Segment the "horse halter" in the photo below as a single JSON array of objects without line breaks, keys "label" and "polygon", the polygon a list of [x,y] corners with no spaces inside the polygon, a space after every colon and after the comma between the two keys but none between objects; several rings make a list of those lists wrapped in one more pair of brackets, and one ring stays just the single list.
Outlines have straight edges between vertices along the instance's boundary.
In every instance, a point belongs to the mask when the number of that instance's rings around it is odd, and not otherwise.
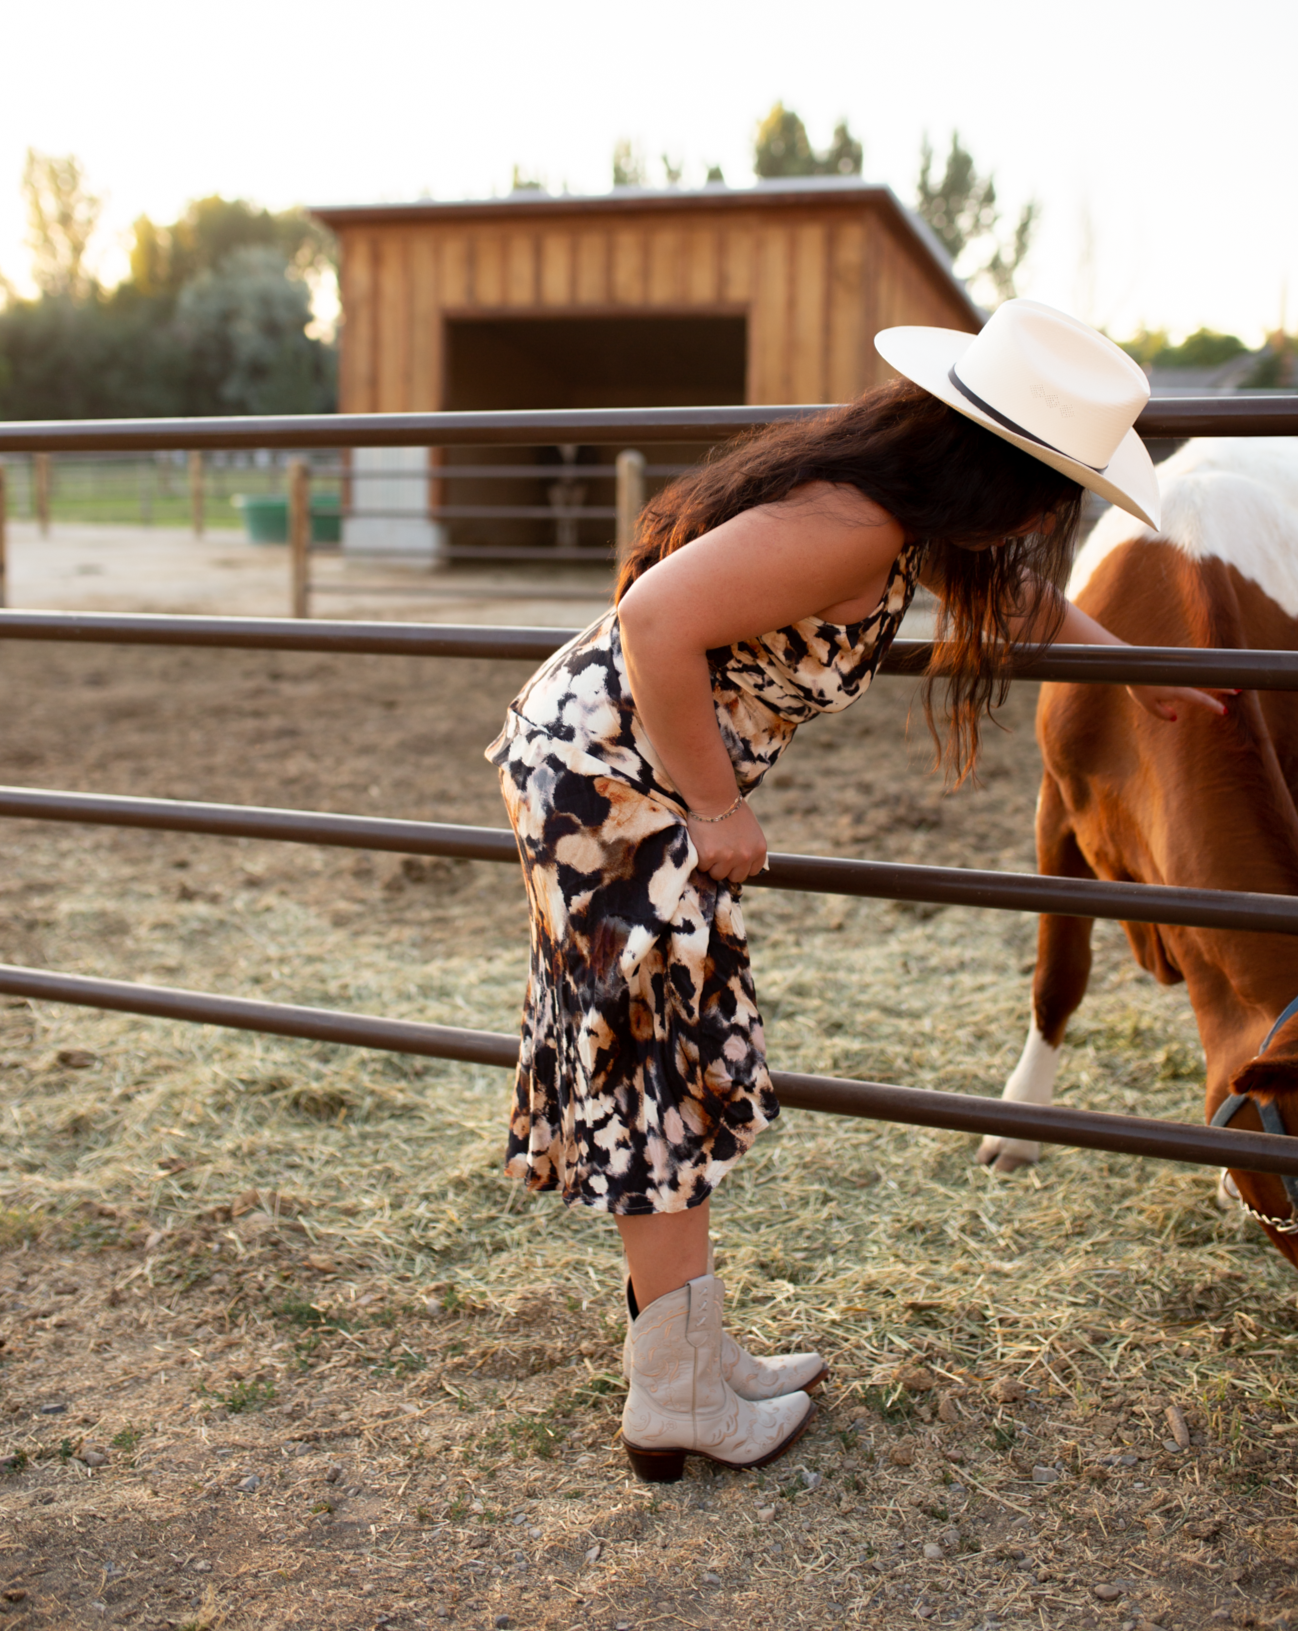
[{"label": "horse halter", "polygon": [[[1283,1173],[1280,1177],[1291,1205],[1291,1217],[1286,1220],[1278,1220],[1263,1216],[1239,1197],[1239,1206],[1247,1214],[1280,1234],[1298,1235],[1298,1178]],[[1227,1127],[1241,1108],[1250,1101],[1250,1095],[1231,1093],[1221,1104],[1211,1120],[1213,1127]],[[1265,1131],[1276,1136],[1290,1136],[1274,1103],[1254,1101]],[[1257,1053],[1258,1058],[1265,1052],[1282,1026],[1298,1012],[1298,997],[1295,997],[1280,1014],[1270,1029]]]}]

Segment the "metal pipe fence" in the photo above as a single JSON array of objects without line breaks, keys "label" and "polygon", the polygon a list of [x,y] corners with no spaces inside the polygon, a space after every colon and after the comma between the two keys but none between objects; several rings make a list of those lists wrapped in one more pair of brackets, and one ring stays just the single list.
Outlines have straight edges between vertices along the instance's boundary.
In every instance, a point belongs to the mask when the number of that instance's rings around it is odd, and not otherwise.
[{"label": "metal pipe fence", "polygon": [[[299,458],[315,449],[385,447],[564,446],[638,442],[706,445],[774,423],[807,418],[826,411],[821,406],[779,405],[764,407],[726,407],[217,418],[0,423],[0,454],[31,453],[43,533],[48,530],[50,454],[68,452],[124,455],[185,449],[190,451],[190,507],[195,533],[202,533],[206,516],[202,472],[203,451],[291,451]],[[1147,440],[1196,435],[1298,435],[1298,395],[1275,395],[1152,400],[1135,425]],[[616,521],[618,551],[626,545],[635,508],[623,487],[633,488],[642,504],[645,479],[677,473],[676,465],[647,466],[638,452],[639,468],[613,466],[618,487],[616,505],[520,506],[434,502],[432,496],[418,513],[427,523],[552,521],[560,531],[559,542],[584,521]],[[437,557],[447,563],[551,565],[556,555],[547,547],[453,544]],[[426,471],[361,471],[314,461],[311,474],[337,481],[419,479],[432,484],[460,480],[469,467],[485,473],[492,466],[429,465]],[[290,598],[296,616],[309,616],[312,591],[310,531],[305,555],[292,561]],[[568,464],[533,467],[528,479],[585,480],[589,475],[607,479],[606,469]],[[374,583],[324,587],[324,593],[413,594],[409,584]],[[607,565],[610,555],[591,543],[563,557],[575,564]],[[370,520],[409,521],[415,512],[381,507],[361,512]],[[365,551],[375,559],[411,560],[408,551]],[[541,590],[537,598],[555,598],[552,591]],[[290,519],[290,534],[304,523]],[[310,508],[309,492],[298,501]]]},{"label": "metal pipe fence", "polygon": [[[618,464],[489,464],[449,463],[417,469],[370,469],[332,459],[326,451],[304,461],[281,450],[259,449],[256,461],[249,453],[75,452],[0,455],[0,484],[6,487],[8,519],[34,521],[45,538],[52,524],[187,527],[196,537],[254,527],[247,514],[275,501],[288,505],[293,467],[305,461],[311,486],[306,500],[313,519],[332,536],[310,538],[311,555],[339,552],[338,527],[350,520],[409,522],[413,510],[365,501],[368,486],[414,484],[449,495],[441,502],[424,501],[418,515],[434,523],[549,523],[570,530],[584,523],[616,523],[620,513],[611,491],[600,501],[586,501],[589,484],[615,488],[620,481]],[[601,539],[585,529],[582,545],[542,544],[451,543],[438,552],[436,564],[574,566],[608,570],[613,556],[611,537]],[[464,483],[580,484],[569,503],[551,493],[548,502],[459,499]],[[393,583],[340,584],[308,582],[308,612],[311,593],[428,594],[427,588]],[[427,556],[394,545],[391,549],[364,548],[365,562],[428,565]],[[645,475],[662,482],[690,468],[686,463],[647,466]],[[561,598],[530,581],[514,598]],[[4,554],[3,521],[0,517],[0,556]],[[7,599],[0,583],[0,607]],[[253,530],[253,541],[268,541]]]},{"label": "metal pipe fence", "polygon": [[[519,625],[433,624],[353,620],[315,622],[254,618],[34,611],[0,611],[0,640],[176,646],[356,654],[478,658],[541,662],[581,631],[577,629]],[[1099,647],[1056,645],[1040,655],[1011,654],[1006,665],[1013,679],[1085,683],[1164,683],[1224,689],[1298,690],[1298,652],[1262,650],[1148,647]],[[879,666],[881,676],[918,676],[928,671],[932,642],[897,638]]]},{"label": "metal pipe fence", "polygon": [[[768,869],[744,887],[1109,919],[1119,921],[1298,935],[1298,901],[1289,896],[1095,880],[771,852]],[[502,863],[518,862],[514,834],[506,829],[330,813],[0,786],[0,817],[255,839]]]},{"label": "metal pipe fence", "polygon": [[[1288,1139],[1272,1135],[1058,1107],[1043,1107],[864,1081],[776,1071],[771,1076],[782,1105],[791,1108],[977,1133],[989,1133],[1212,1166],[1228,1164],[1256,1171],[1298,1175],[1298,1150]],[[0,993],[36,1001],[47,1001],[302,1039],[512,1069],[517,1063],[519,1040],[510,1035],[94,978],[0,964]]]},{"label": "metal pipe fence", "polygon": [[[446,413],[335,414],[78,421],[0,422],[0,452],[133,451],[212,449],[498,446],[654,443],[715,443],[780,422],[810,418],[825,412],[824,406],[791,405],[549,410]],[[1215,396],[1154,399],[1140,415],[1134,428],[1145,439],[1175,439],[1203,435],[1298,436],[1298,393],[1266,397]]]},{"label": "metal pipe fence", "polygon": [[[759,887],[1260,932],[1298,934],[1298,903],[1286,897],[775,853]],[[1249,1159],[1255,1170],[1298,1172],[1298,1154],[1275,1138],[1261,1167],[1254,1146],[1234,1148],[1230,1138],[1268,1138],[1070,1110],[1048,1109],[877,1084],[779,1075],[784,1102],[799,1107],[1218,1164]],[[0,788],[0,818],[52,820],[516,863],[515,841],[510,831],[347,815],[16,788]],[[326,625],[251,619],[204,619],[102,614],[0,613],[0,637],[84,642],[542,660],[575,631],[369,624]],[[0,967],[0,991],[22,995],[457,1059],[508,1065],[517,1054],[513,1039],[343,1014]],[[1246,675],[1254,685],[1298,689],[1298,653],[1169,652],[1155,648],[1060,648],[1020,667],[1021,673],[1111,683],[1168,673],[1186,682],[1228,684]],[[899,642],[883,671],[904,675],[923,670],[932,649],[926,642]]]},{"label": "metal pipe fence", "polygon": [[[0,452],[82,448],[520,445],[542,441],[707,441],[821,410],[800,408],[615,410],[540,414],[409,415],[0,426]],[[759,883],[778,888],[1286,934],[1298,933],[1298,904],[1285,897],[859,861],[844,858],[780,855]],[[776,1088],[788,1106],[1203,1163],[1298,1175],[1298,1152],[1287,1138],[1053,1107],[1049,1108],[844,1079],[775,1073]],[[9,612],[0,614],[0,639],[479,658],[537,662],[577,631],[523,628]],[[502,861],[517,860],[511,833],[499,830],[318,813],[13,788],[0,790],[0,817],[71,821]],[[0,992],[16,996],[507,1067],[517,1060],[514,1037],[0,965]],[[1057,647],[1035,658],[1010,657],[1012,677],[1092,683],[1168,682],[1298,691],[1298,652]],[[1137,426],[1145,436],[1298,434],[1298,397],[1274,399],[1187,399],[1151,404]],[[909,676],[923,671],[933,654],[927,642],[897,641],[880,672]],[[299,475],[295,558],[308,555]]]},{"label": "metal pipe fence", "polygon": [[[105,524],[138,527],[186,527],[199,537],[210,531],[238,532],[244,525],[238,501],[286,497],[289,457],[282,452],[259,449],[260,459],[247,452],[223,455],[215,451],[173,455],[156,452],[85,452],[0,455],[8,481],[10,520],[36,522],[44,536],[52,524]],[[310,462],[316,497],[331,506],[337,504],[341,469],[337,462],[317,454]]]}]

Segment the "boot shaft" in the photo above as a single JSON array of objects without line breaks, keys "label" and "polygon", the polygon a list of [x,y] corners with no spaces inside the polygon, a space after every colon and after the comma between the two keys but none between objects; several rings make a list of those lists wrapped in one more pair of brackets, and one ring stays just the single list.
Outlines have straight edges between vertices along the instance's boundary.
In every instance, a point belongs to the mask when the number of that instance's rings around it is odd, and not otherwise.
[{"label": "boot shaft", "polygon": [[694,1385],[697,1351],[686,1339],[690,1308],[690,1289],[687,1283],[642,1309],[631,1324],[628,1336],[628,1353],[632,1378],[629,1405],[639,1392],[651,1395],[658,1407],[672,1415],[692,1416],[693,1411]]},{"label": "boot shaft", "polygon": [[652,1393],[657,1409],[692,1418],[725,1409],[727,1390],[719,1363],[724,1287],[713,1275],[701,1275],[642,1309],[629,1328],[632,1394],[642,1389]]}]

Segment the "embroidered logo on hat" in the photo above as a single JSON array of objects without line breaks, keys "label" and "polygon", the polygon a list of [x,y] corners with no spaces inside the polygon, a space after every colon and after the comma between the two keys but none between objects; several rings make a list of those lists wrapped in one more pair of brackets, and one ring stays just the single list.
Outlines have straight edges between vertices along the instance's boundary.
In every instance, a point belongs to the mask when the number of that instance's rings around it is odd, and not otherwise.
[{"label": "embroidered logo on hat", "polygon": [[1057,408],[1063,418],[1073,418],[1074,410],[1071,405],[1061,400],[1057,393],[1049,393],[1044,386],[1037,384],[1032,387],[1032,397],[1043,399],[1049,408]]}]

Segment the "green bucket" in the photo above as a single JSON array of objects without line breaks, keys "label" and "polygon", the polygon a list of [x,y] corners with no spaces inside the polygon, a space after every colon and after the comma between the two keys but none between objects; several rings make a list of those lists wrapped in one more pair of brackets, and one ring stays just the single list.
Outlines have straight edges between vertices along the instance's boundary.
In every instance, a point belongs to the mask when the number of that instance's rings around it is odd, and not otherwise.
[{"label": "green bucket", "polygon": [[340,544],[342,540],[342,525],[341,502],[337,495],[320,494],[311,500],[311,536],[314,544]]},{"label": "green bucket", "polygon": [[[288,501],[286,496],[262,495],[236,495],[231,502],[242,512],[247,539],[254,543],[286,543],[288,539]],[[314,544],[336,544],[341,542],[341,506],[338,496],[321,494],[311,499],[311,539]]]},{"label": "green bucket", "polygon": [[237,495],[232,500],[235,507],[241,511],[247,538],[253,543],[286,543],[288,539],[288,502],[286,497]]}]

